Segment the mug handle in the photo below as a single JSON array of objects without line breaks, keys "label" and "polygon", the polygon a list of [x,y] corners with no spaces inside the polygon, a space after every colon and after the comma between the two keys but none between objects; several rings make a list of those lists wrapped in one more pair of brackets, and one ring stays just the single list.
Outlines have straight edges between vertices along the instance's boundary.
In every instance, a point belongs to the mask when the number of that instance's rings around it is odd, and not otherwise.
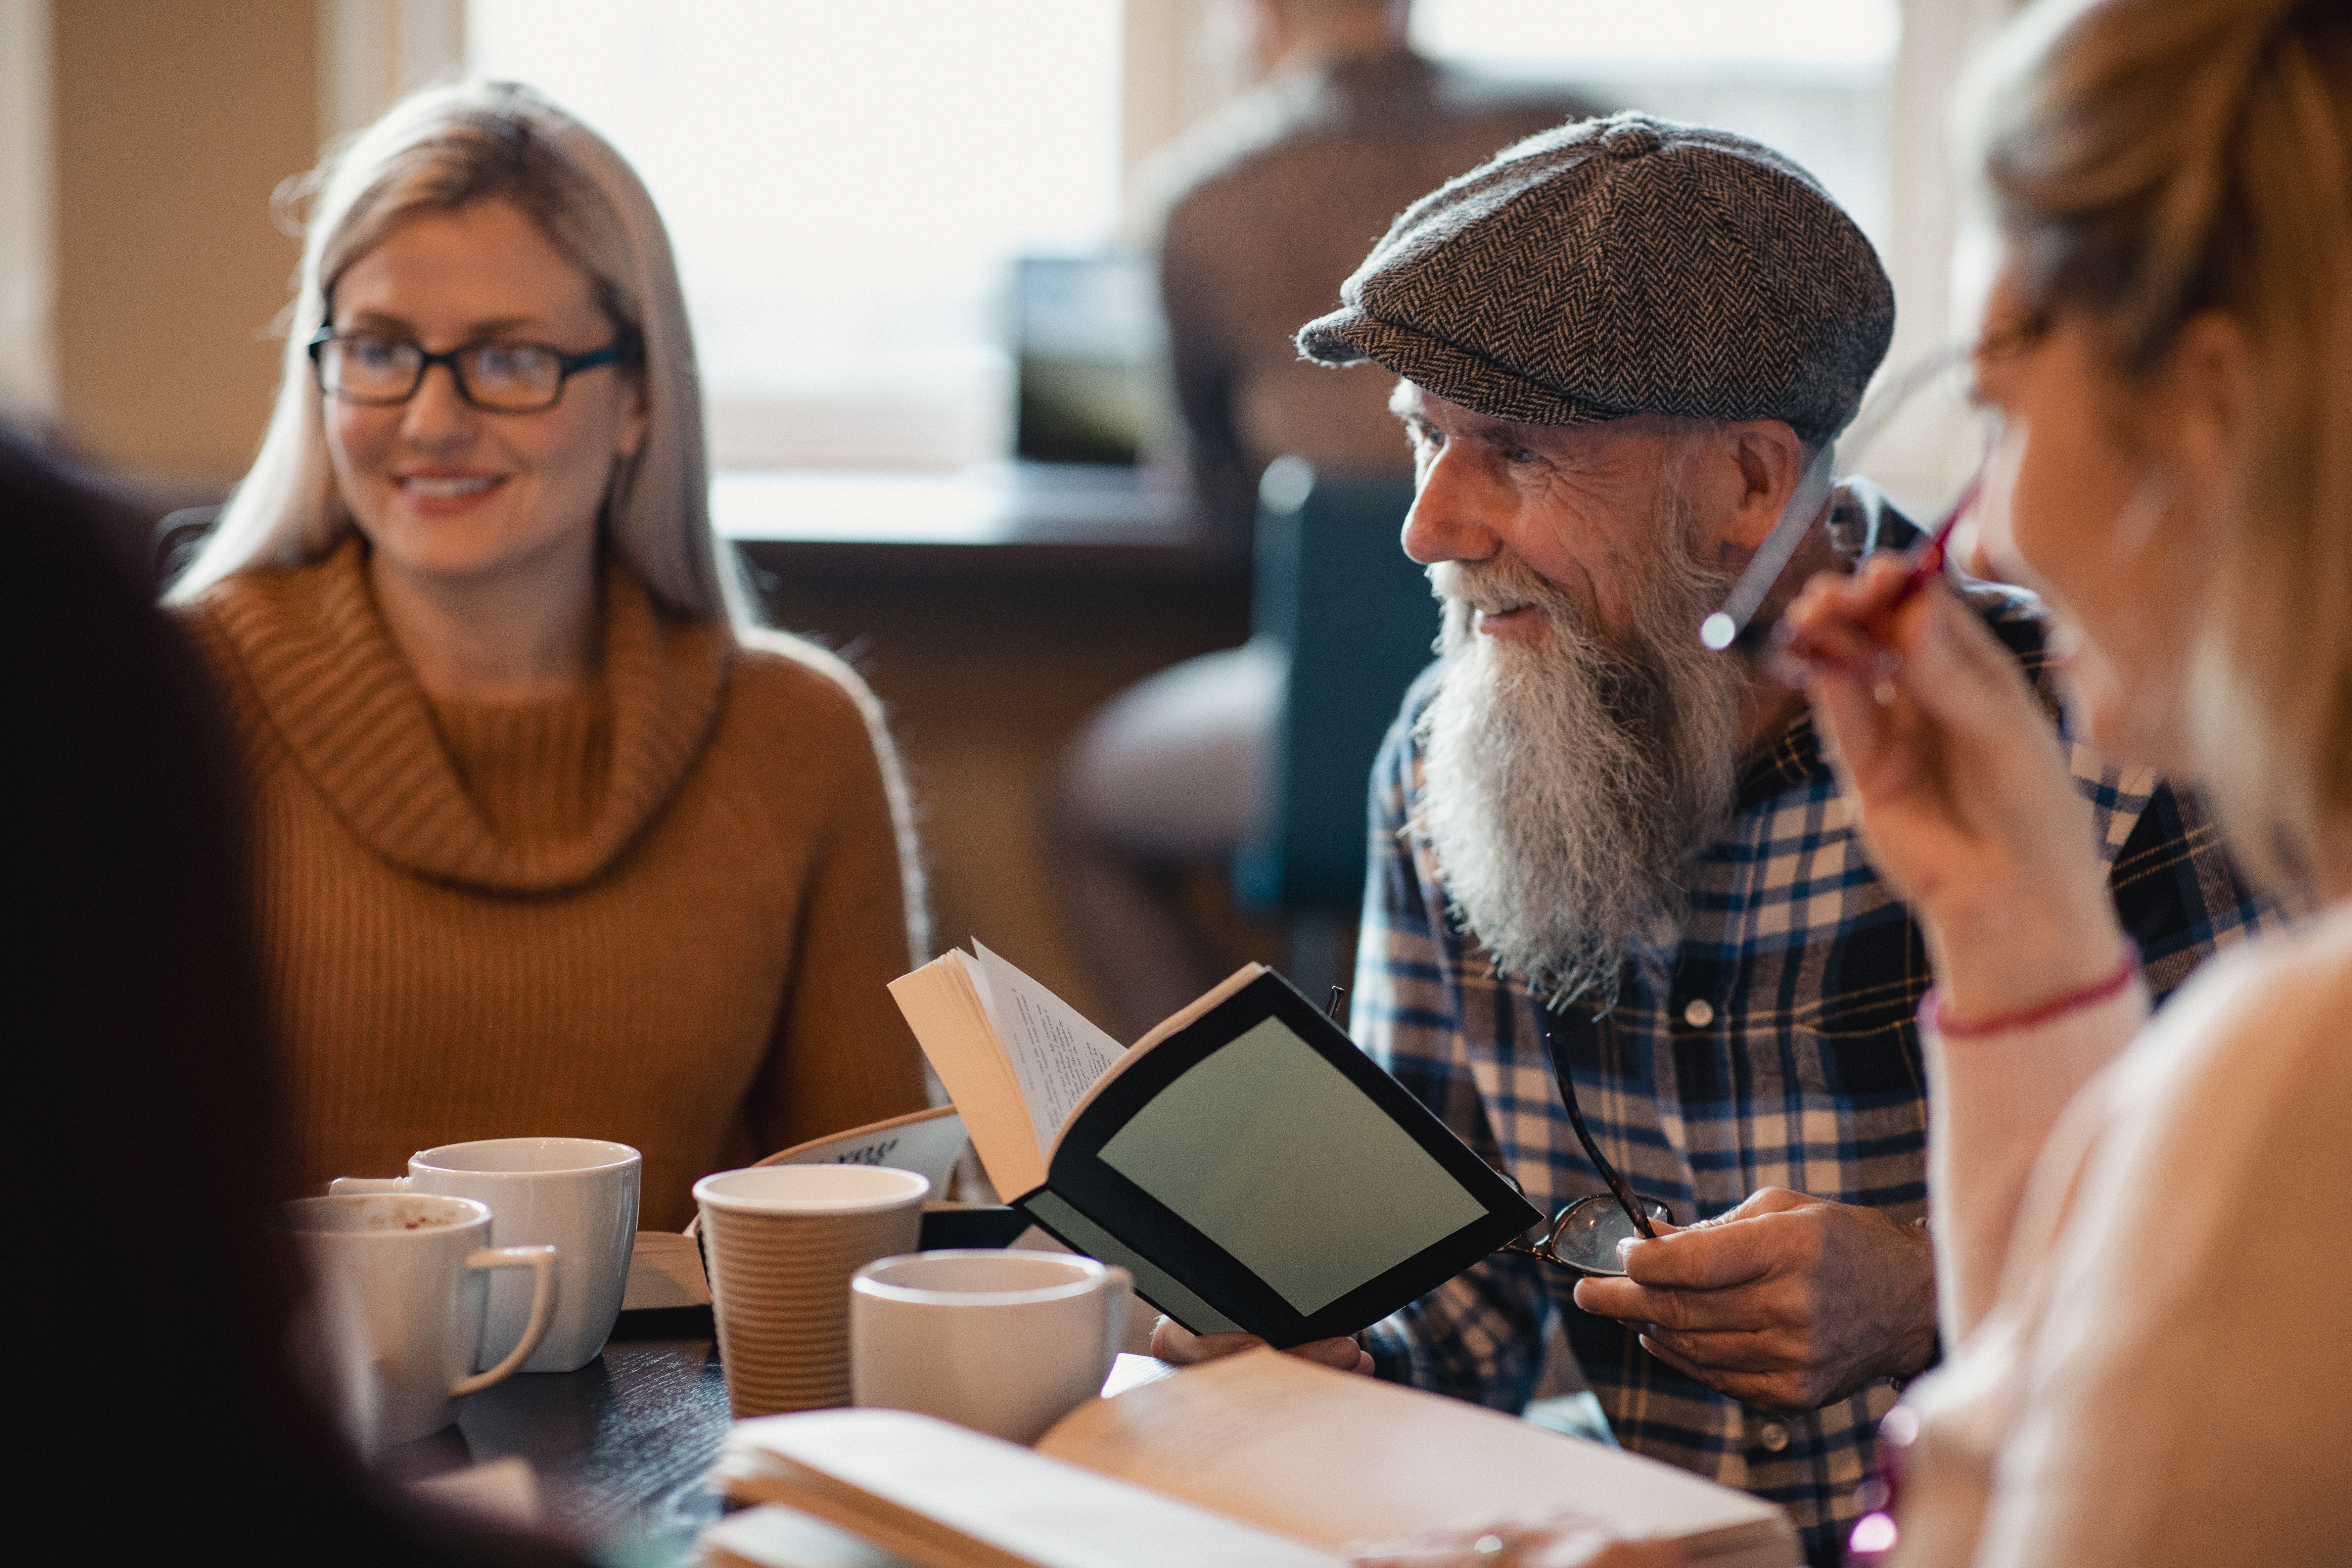
[{"label": "mug handle", "polygon": [[520,1343],[496,1366],[459,1381],[450,1391],[452,1398],[467,1395],[497,1384],[517,1370],[540,1345],[551,1324],[557,1289],[554,1268],[558,1249],[549,1244],[520,1247],[478,1248],[467,1255],[465,1268],[474,1270],[529,1267],[537,1271],[531,1307]]},{"label": "mug handle", "polygon": [[407,1193],[413,1184],[407,1176],[387,1178],[338,1177],[328,1184],[328,1195],[357,1195]]},{"label": "mug handle", "polygon": [[1106,1316],[1103,1353],[1097,1384],[1108,1377],[1125,1342],[1132,1282],[1131,1271],[1118,1266],[1107,1266],[1108,1278],[1104,1293]]}]

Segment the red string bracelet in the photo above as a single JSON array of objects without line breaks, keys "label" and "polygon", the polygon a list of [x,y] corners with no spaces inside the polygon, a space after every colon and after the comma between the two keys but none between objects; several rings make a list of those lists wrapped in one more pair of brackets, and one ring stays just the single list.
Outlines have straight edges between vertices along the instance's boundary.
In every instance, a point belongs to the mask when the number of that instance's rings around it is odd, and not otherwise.
[{"label": "red string bracelet", "polygon": [[2035,1006],[1979,1021],[1960,1021],[1951,1016],[1942,986],[1937,986],[1930,995],[1930,1016],[1938,1033],[1948,1037],[1969,1037],[1987,1036],[2041,1025],[2063,1014],[2107,1001],[2124,990],[2139,972],[2142,958],[2136,943],[2126,937],[2123,961],[2117,972],[2108,979]]}]

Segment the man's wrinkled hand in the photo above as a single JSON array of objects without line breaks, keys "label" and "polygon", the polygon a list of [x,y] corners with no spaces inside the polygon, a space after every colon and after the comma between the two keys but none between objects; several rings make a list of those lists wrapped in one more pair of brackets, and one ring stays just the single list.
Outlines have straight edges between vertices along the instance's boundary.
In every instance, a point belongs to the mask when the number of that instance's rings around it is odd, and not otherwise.
[{"label": "man's wrinkled hand", "polygon": [[1627,1279],[1587,1278],[1574,1290],[1578,1307],[1637,1327],[1644,1348],[1659,1359],[1748,1405],[1780,1412],[1810,1411],[1844,1397],[1876,1378],[1912,1375],[1929,1363],[1936,1340],[1933,1258],[1925,1231],[1899,1225],[1874,1209],[1839,1204],[1778,1188],[1764,1188],[1723,1216],[1622,1248]]},{"label": "man's wrinkled hand", "polygon": [[[1193,1364],[1265,1346],[1268,1342],[1258,1336],[1238,1332],[1195,1335],[1165,1315],[1157,1320],[1150,1342],[1151,1353],[1160,1359],[1181,1364]],[[1370,1374],[1373,1369],[1372,1358],[1353,1338],[1339,1337],[1293,1346],[1286,1353],[1340,1370]]]}]

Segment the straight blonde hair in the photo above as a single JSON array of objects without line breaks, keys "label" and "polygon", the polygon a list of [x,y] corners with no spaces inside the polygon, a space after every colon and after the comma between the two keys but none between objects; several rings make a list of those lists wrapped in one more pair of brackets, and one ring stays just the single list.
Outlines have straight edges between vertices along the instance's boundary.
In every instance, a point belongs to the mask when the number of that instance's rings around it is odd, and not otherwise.
[{"label": "straight blonde hair", "polygon": [[898,840],[910,959],[928,958],[930,940],[926,879],[902,766],[878,700],[845,662],[809,641],[767,627],[731,551],[721,552],[710,520],[706,437],[698,362],[673,254],[656,207],[635,171],[605,140],[529,88],[509,82],[472,82],[414,94],[330,154],[292,193],[311,201],[277,401],[257,457],[202,547],[165,595],[183,604],[239,572],[298,566],[325,557],[357,529],[336,485],[326,445],[323,402],[307,352],[342,272],[405,217],[488,199],[508,200],[534,220],[559,251],[584,273],[616,331],[634,336],[647,403],[648,426],[635,456],[615,469],[601,521],[608,542],[670,616],[729,626],[740,644],[792,659],[838,685],[858,707],[874,746]]},{"label": "straight blonde hair", "polygon": [[2219,527],[2210,582],[2189,638],[2187,719],[2199,776],[2249,868],[2275,888],[2305,883],[2315,865],[2352,860],[2352,5],[2336,0],[2048,0],[2019,18],[2013,63],[1992,104],[1983,167],[2003,226],[2029,268],[2042,306],[2079,313],[2103,338],[2115,374],[2135,379],[2157,369],[2190,317],[2218,310],[2243,329],[2254,365],[2254,400]]},{"label": "straight blonde hair", "polygon": [[614,330],[636,340],[648,410],[647,432],[634,457],[615,470],[603,521],[610,544],[673,616],[755,625],[751,598],[722,562],[709,519],[706,445],[697,360],[672,250],[653,201],[636,174],[609,142],[530,89],[514,83],[478,82],[420,91],[335,150],[297,189],[311,200],[276,405],[256,462],[168,598],[184,602],[226,577],[255,568],[298,565],[327,554],[356,528],[335,484],[326,446],[322,403],[306,346],[325,321],[341,274],[405,217],[489,199],[508,200],[534,220],[556,248],[585,274]]}]

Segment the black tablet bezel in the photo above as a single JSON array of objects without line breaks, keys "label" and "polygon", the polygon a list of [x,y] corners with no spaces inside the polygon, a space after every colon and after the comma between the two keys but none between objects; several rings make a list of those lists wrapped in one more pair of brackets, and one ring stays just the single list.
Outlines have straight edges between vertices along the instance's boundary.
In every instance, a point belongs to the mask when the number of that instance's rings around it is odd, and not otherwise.
[{"label": "black tablet bezel", "polygon": [[[1066,1129],[1055,1148],[1045,1185],[1085,1216],[1177,1279],[1234,1322],[1279,1348],[1353,1332],[1413,1301],[1543,1219],[1527,1200],[1281,975],[1269,971],[1129,1065]],[[1485,1207],[1485,1214],[1310,1314],[1301,1314],[1247,1267],[1107,1163],[1099,1152],[1142,1108],[1176,1079],[1267,1017],[1278,1018],[1377,1105]]]}]

